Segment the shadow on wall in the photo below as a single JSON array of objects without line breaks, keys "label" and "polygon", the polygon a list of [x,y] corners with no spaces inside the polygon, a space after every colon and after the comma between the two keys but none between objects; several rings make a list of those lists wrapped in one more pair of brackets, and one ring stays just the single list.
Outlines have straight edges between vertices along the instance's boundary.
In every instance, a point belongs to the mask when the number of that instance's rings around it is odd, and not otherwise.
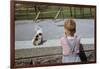
[{"label": "shadow on wall", "polygon": [[95,61],[95,51],[93,50],[89,51],[85,51],[82,44],[80,44],[80,51],[79,56],[81,60],[82,63],[87,63],[91,61]]},{"label": "shadow on wall", "polygon": [[87,62],[87,58],[85,52],[83,48],[83,46],[84,45],[80,44],[80,51],[79,56],[81,60],[81,62],[86,63]]}]

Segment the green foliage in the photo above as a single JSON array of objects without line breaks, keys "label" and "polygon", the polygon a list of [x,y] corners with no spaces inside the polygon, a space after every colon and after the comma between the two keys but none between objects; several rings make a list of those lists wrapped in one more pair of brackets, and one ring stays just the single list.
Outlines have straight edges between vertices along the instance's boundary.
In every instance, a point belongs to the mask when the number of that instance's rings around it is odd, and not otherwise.
[{"label": "green foliage", "polygon": [[57,18],[59,19],[71,17],[78,18],[93,18],[93,16],[92,15],[95,10],[93,9],[95,8],[91,8],[91,11],[90,8],[82,8],[82,9],[78,7],[65,7],[55,6],[41,5],[32,5],[26,4],[24,5],[16,6],[15,13],[15,20],[24,20],[35,19],[36,16],[39,11],[41,12],[38,18],[39,19],[54,19],[55,15],[56,17],[57,11],[60,9],[58,8],[62,8],[62,9],[58,17]]}]

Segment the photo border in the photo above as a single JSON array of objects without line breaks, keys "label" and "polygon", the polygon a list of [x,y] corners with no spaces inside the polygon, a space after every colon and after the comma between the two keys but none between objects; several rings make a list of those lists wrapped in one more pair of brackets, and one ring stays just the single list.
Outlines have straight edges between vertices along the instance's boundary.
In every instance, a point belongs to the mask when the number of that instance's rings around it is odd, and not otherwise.
[{"label": "photo border", "polygon": [[[28,1],[17,1],[11,0],[10,3],[10,9],[11,7],[10,12],[10,47],[11,45],[10,50],[10,67],[13,68],[21,68],[34,67],[39,67],[52,66],[68,65],[84,64],[96,63],[96,5],[88,5],[74,4],[69,4],[65,3],[67,4],[63,3],[56,3],[42,2]],[[80,62],[82,63],[78,62],[74,63],[76,62],[72,63],[66,63],[56,64],[52,64],[48,65],[50,64],[46,65],[32,65],[26,66],[16,67],[15,64],[15,32],[14,34],[15,30],[15,22],[14,24],[15,18],[15,5],[16,3],[25,4],[29,4],[36,3],[34,4],[39,4],[43,5],[41,4],[54,5],[61,6],[65,6],[74,7],[72,6],[77,7],[84,7],[89,8],[87,7],[95,8],[95,12],[94,15],[95,13],[94,18],[94,24],[95,22],[94,27],[94,41],[95,55],[95,61],[90,62],[86,63],[85,63]]]}]

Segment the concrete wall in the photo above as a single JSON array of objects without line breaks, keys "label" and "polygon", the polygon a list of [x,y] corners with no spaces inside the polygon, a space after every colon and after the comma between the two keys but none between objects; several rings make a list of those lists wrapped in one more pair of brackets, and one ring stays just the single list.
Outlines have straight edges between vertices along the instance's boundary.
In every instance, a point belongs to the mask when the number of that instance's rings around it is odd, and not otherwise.
[{"label": "concrete wall", "polygon": [[[42,45],[36,46],[32,45],[32,42],[30,41],[16,41],[15,44],[15,57],[16,59],[21,58],[31,57],[40,56],[46,55],[61,54],[62,53],[62,49],[60,43],[60,41],[56,39],[52,40],[48,40]],[[92,38],[83,38],[81,39],[81,43],[83,47],[83,48],[85,51],[94,50],[94,39]]]}]

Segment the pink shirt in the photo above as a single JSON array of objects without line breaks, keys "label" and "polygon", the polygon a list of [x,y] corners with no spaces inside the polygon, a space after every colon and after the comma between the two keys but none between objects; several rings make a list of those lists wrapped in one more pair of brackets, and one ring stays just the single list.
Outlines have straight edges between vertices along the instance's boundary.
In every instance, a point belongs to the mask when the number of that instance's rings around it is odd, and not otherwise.
[{"label": "pink shirt", "polygon": [[[66,42],[66,37],[64,35],[60,40],[63,51],[63,55],[69,55],[70,53],[70,47],[67,41]],[[76,44],[75,48],[75,52],[73,53],[79,53],[80,40],[80,38],[76,36],[74,36],[75,38]]]}]

